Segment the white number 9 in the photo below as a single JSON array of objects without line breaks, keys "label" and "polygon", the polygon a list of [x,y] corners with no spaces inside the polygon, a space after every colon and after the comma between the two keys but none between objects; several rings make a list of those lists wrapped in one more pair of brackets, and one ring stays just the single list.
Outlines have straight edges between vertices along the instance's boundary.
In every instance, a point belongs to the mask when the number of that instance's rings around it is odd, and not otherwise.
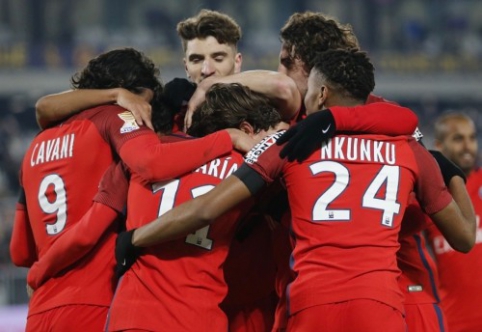
[{"label": "white number 9", "polygon": [[[46,225],[47,234],[54,235],[60,233],[64,228],[66,224],[66,217],[67,219],[66,210],[67,212],[66,194],[64,182],[61,177],[56,174],[51,174],[44,178],[41,183],[39,189],[38,198],[39,204],[44,213],[49,214],[56,214],[56,219],[55,223]],[[50,185],[54,185],[55,199],[52,203],[46,195],[47,190]]]}]

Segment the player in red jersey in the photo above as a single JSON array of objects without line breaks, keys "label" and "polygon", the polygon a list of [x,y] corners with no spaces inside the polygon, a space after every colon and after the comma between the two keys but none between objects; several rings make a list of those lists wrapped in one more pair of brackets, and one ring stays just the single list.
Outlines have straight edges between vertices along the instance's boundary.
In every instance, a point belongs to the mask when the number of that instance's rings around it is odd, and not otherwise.
[{"label": "player in red jersey", "polygon": [[402,224],[402,228],[399,236],[400,248],[397,254],[397,260],[398,266],[401,271],[399,282],[400,288],[404,296],[404,305],[405,315],[408,331],[420,331],[435,332],[448,331],[445,316],[439,304],[440,300],[438,273],[435,262],[426,244],[426,229],[434,226],[429,217],[423,212],[413,194],[406,210]]},{"label": "player in red jersey", "polygon": [[[41,259],[63,231],[73,226],[89,208],[101,177],[112,162],[120,156],[134,173],[150,181],[169,179],[231,150],[232,146],[230,136],[225,132],[192,142],[161,145],[156,135],[148,129],[137,125],[128,111],[116,106],[105,106],[90,109],[72,117],[58,125],[45,130],[35,137],[23,160],[20,179],[23,190],[17,209],[11,243],[11,259],[16,265],[29,267],[37,258]],[[97,330],[102,328],[112,295],[114,284],[112,269],[115,232],[112,228],[89,255],[66,270],[57,278],[51,279],[35,291],[30,301],[27,331],[45,330],[50,326],[54,329],[74,331]],[[95,88],[123,86],[134,91],[143,87],[158,93],[163,89],[158,79],[158,71],[152,62],[141,53],[130,48],[105,53],[90,61],[87,67],[72,80],[77,88]],[[93,207],[98,216],[116,217],[121,207],[111,202],[103,202],[107,205]],[[189,153],[192,158],[188,162],[172,167],[161,158],[169,151],[175,151],[174,158]],[[76,311],[75,320],[65,313]]]},{"label": "player in red jersey", "polygon": [[[397,238],[401,219],[410,193],[415,185],[423,206],[434,218],[443,231],[454,231],[458,236],[453,245],[459,250],[468,251],[473,244],[473,216],[467,210],[464,217],[445,187],[434,160],[419,144],[405,137],[390,138],[383,136],[338,136],[321,150],[312,154],[304,163],[279,160],[280,147],[274,144],[279,133],[262,141],[246,156],[246,164],[207,194],[184,204],[160,217],[155,221],[132,232],[132,245],[144,247],[180,236],[186,232],[209,225],[212,220],[259,190],[267,182],[271,182],[282,173],[288,192],[292,216],[291,226],[294,233],[295,243],[292,260],[296,278],[289,288],[290,331],[318,331],[320,326],[331,331],[369,330],[374,331],[404,331],[401,296],[397,282],[398,271],[395,256],[398,245]],[[310,76],[309,83],[311,90],[305,99],[306,109],[315,111],[321,105],[330,107],[335,103],[345,105],[362,105],[373,87],[373,68],[363,53],[338,50],[323,53]],[[395,106],[386,103],[387,109]]]},{"label": "player in red jersey", "polygon": [[462,255],[452,250],[439,232],[430,232],[430,244],[432,245],[438,267],[440,283],[441,305],[446,315],[449,331],[477,331],[482,329],[482,313],[478,309],[482,304],[482,298],[477,295],[482,293],[482,282],[476,277],[482,273],[482,228],[480,221],[482,214],[482,169],[476,165],[477,155],[477,149],[476,128],[472,119],[462,113],[448,113],[438,118],[435,123],[435,137],[434,146],[464,171],[467,177],[466,187],[475,210],[477,227],[475,245],[471,252],[466,255]]}]

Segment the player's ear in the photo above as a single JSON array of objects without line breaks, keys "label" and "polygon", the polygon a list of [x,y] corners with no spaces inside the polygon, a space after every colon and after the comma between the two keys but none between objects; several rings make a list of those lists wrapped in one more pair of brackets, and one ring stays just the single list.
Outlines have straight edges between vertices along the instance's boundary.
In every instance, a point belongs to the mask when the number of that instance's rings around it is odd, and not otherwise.
[{"label": "player's ear", "polygon": [[330,94],[330,90],[329,89],[326,85],[322,85],[319,90],[318,99],[318,109],[322,109],[322,108]]},{"label": "player's ear", "polygon": [[236,74],[241,72],[242,60],[242,55],[241,53],[237,53],[235,56],[235,66],[234,73]]},{"label": "player's ear", "polygon": [[242,131],[251,136],[255,134],[255,132],[253,126],[249,123],[245,121],[244,121],[240,124],[239,129]]}]

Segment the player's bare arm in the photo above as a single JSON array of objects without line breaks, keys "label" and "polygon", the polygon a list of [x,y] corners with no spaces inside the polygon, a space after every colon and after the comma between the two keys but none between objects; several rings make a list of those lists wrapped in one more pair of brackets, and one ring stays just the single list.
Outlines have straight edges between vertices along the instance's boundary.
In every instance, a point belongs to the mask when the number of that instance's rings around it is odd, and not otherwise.
[{"label": "player's bare arm", "polygon": [[149,103],[153,97],[153,92],[148,89],[141,89],[139,94],[135,94],[123,88],[115,88],[111,89],[84,89],[68,90],[60,93],[47,95],[39,99],[36,104],[36,116],[38,125],[43,129],[80,111],[86,109],[100,105],[107,104],[116,103],[120,106],[132,112],[136,121],[140,125],[144,124],[152,129],[151,118],[151,113],[152,109]]},{"label": "player's bare arm", "polygon": [[476,218],[473,206],[466,190],[464,180],[460,177],[456,176],[450,180],[449,189],[454,199],[445,209],[431,216],[432,219],[453,249],[466,253],[469,252],[475,244],[476,230]]},{"label": "player's bare arm", "polygon": [[272,101],[279,112],[283,120],[287,121],[291,120],[299,109],[302,101],[300,93],[294,81],[289,77],[284,74],[272,71],[264,70],[251,70],[223,77],[208,77],[199,83],[195,92],[188,104],[188,109],[185,118],[185,127],[190,128],[192,114],[199,104],[203,102],[206,91],[215,83],[239,83],[246,86],[255,91],[264,94]]},{"label": "player's bare arm", "polygon": [[150,223],[135,230],[132,237],[132,245],[139,247],[145,247],[176,239],[186,235],[210,224],[217,218],[231,209],[244,200],[252,196],[252,194],[248,188],[240,179],[235,176],[229,176],[213,189],[206,194],[180,205],[161,216]]}]

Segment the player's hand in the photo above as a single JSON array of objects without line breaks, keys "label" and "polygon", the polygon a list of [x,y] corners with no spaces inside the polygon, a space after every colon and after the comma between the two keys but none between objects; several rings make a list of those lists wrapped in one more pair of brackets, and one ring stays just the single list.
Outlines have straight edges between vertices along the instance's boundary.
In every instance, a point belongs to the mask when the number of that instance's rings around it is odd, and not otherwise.
[{"label": "player's hand", "polygon": [[29,298],[31,298],[34,292],[34,288],[33,290],[27,283],[26,288],[27,294]]},{"label": "player's hand", "polygon": [[460,168],[447,158],[440,152],[435,150],[429,150],[429,151],[435,159],[440,167],[443,178],[446,186],[448,187],[453,176],[460,176],[466,183],[466,177],[464,173]]},{"label": "player's hand", "polygon": [[231,137],[233,148],[240,152],[244,154],[245,153],[249,151],[256,145],[256,141],[244,132],[238,129],[230,128],[226,129],[224,129],[228,132]]},{"label": "player's hand", "polygon": [[189,101],[187,107],[187,109],[184,120],[184,131],[186,132],[189,127],[191,126],[193,113],[195,112],[197,108],[201,103],[205,101],[205,96],[207,89],[202,85],[198,85],[195,91]]},{"label": "player's hand", "polygon": [[119,233],[117,237],[116,242],[115,255],[116,259],[115,276],[119,278],[133,265],[137,258],[140,254],[141,248],[137,247],[132,244],[132,237],[135,229],[128,231]]},{"label": "player's hand", "polygon": [[317,112],[310,115],[292,127],[287,131],[277,140],[276,144],[281,145],[288,142],[283,148],[280,153],[280,157],[283,158],[287,157],[290,162],[296,160],[299,162],[303,161],[311,155],[315,150],[320,148],[322,144],[327,142],[335,135],[336,129],[334,118],[330,110],[326,109]]},{"label": "player's hand", "polygon": [[43,284],[44,280],[40,280],[40,276],[43,274],[39,271],[39,263],[35,262],[30,268],[27,275],[27,284],[32,290],[33,291],[37,289]]},{"label": "player's hand", "polygon": [[141,88],[139,94],[133,93],[125,89],[119,89],[117,94],[116,103],[120,106],[126,109],[132,113],[135,119],[137,124],[141,126],[141,125],[145,124],[149,128],[153,130],[152,122],[151,121],[152,107],[150,103],[154,95],[153,91],[145,88]]}]

